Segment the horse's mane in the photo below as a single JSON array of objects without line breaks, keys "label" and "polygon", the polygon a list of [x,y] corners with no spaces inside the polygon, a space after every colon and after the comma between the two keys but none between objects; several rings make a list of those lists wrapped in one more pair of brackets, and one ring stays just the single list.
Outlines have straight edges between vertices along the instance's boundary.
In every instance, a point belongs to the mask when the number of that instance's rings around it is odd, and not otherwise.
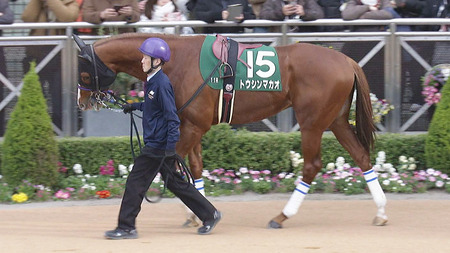
[{"label": "horse's mane", "polygon": [[122,34],[116,35],[106,38],[101,39],[95,42],[94,41],[94,45],[99,46],[112,41],[116,42],[121,40],[136,39],[144,39],[152,37],[157,37],[166,40],[176,39],[181,37],[178,35],[167,34],[147,33],[124,33]]}]

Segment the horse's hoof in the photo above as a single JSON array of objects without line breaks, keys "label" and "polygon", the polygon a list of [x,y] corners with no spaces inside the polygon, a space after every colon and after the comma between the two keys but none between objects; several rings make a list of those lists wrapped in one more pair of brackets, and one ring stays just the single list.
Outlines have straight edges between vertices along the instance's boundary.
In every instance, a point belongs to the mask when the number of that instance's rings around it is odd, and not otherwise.
[{"label": "horse's hoof", "polygon": [[282,228],[282,224],[278,223],[273,220],[271,220],[268,224],[267,228],[270,229],[280,229]]},{"label": "horse's hoof", "polygon": [[387,222],[388,220],[384,218],[376,216],[373,221],[372,224],[376,226],[384,226]]},{"label": "horse's hoof", "polygon": [[185,227],[198,227],[199,225],[199,224],[196,219],[197,218],[188,218],[182,226]]}]

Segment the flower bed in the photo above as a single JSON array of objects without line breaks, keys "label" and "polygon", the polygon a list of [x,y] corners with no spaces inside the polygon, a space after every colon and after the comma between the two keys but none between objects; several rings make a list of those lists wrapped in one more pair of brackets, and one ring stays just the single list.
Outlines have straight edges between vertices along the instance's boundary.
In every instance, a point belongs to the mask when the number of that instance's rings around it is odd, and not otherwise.
[{"label": "flower bed", "polygon": [[[123,193],[127,176],[133,165],[128,166],[120,165],[115,166],[114,162],[111,160],[105,165],[100,166],[98,175],[84,174],[81,164],[76,164],[70,169],[61,165],[59,170],[61,178],[60,188],[53,190],[42,185],[34,185],[25,179],[19,186],[12,189],[0,178],[0,202],[22,203],[32,201],[65,200],[78,200],[98,198],[114,198],[121,197]],[[302,179],[301,172],[303,161],[299,153],[291,151],[291,164],[295,172],[274,174],[269,170],[253,170],[243,167],[236,170],[226,170],[221,168],[212,170],[203,170],[203,176],[205,183],[205,191],[207,195],[212,196],[239,194],[249,191],[261,194],[272,192],[288,193],[293,191],[296,185]],[[382,151],[377,154],[374,168],[378,174],[378,179],[385,192],[402,193],[422,193],[432,189],[440,189],[450,193],[450,179],[447,175],[431,168],[424,170],[417,170],[417,162],[413,157],[400,156],[397,168],[386,162],[386,154]],[[366,184],[361,170],[347,163],[343,157],[338,157],[335,162],[327,163],[311,185],[310,193],[317,192],[331,193],[358,194],[368,192]],[[158,173],[151,187],[150,192],[159,193],[164,186]],[[173,193],[167,190],[163,197],[174,197]]]}]

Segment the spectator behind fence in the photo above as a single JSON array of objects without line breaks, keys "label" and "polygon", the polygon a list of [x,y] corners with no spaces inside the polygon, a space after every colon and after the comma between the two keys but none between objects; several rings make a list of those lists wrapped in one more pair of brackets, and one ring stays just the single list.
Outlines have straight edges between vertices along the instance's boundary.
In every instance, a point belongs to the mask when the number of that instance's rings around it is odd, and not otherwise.
[{"label": "spectator behind fence", "polygon": [[[375,19],[379,20],[386,19],[392,19],[392,13],[387,8],[392,8],[389,0],[361,0],[349,0],[344,6],[341,14],[344,20],[369,19]],[[379,97],[384,95],[384,69],[379,65],[384,59],[384,55],[382,51],[372,56],[370,60],[362,67],[365,72],[372,91],[375,94]],[[378,41],[366,41],[362,42],[358,41],[350,41],[345,43],[341,51],[343,53],[359,63],[378,43]],[[368,32],[385,31],[387,26],[371,25],[373,26],[362,26],[356,25],[350,30],[361,32],[363,31]]]},{"label": "spectator behind fence", "polygon": [[[13,11],[9,8],[8,0],[0,0],[0,24],[12,24],[14,21],[14,15]],[[5,58],[3,48],[4,47],[0,46],[0,73],[6,76],[6,69]],[[3,91],[0,91],[0,97],[3,97]],[[0,28],[0,36],[2,36],[2,31]],[[0,82],[2,85],[3,83],[0,80]]]},{"label": "spectator behind fence", "polygon": [[267,1],[265,0],[251,0],[247,1],[249,2],[251,6],[256,19],[260,19],[260,13],[262,9],[263,4]]},{"label": "spectator behind fence", "polygon": [[[341,5],[346,1],[343,0],[318,0],[318,3],[320,7],[322,7],[324,14],[324,18],[327,19],[340,19],[342,18],[340,9]],[[343,31],[347,29],[349,29],[345,26],[322,26],[324,27],[319,27],[320,32],[334,32]]]},{"label": "spectator behind fence", "polygon": [[[391,10],[393,10],[389,0],[349,0],[344,6],[341,14],[344,20],[369,19],[383,20],[384,19],[392,19],[393,17]],[[386,26],[356,26],[351,30],[356,31],[378,31],[385,30]]]},{"label": "spectator behind fence", "polygon": [[[426,3],[421,14],[421,17],[426,18],[450,18],[450,0],[426,0],[425,3]],[[450,31],[450,27],[449,27],[445,25],[440,25],[442,26],[431,26],[423,27],[422,25],[421,30],[432,31]]]},{"label": "spectator behind fence", "polygon": [[[79,6],[76,0],[30,0],[26,6],[23,12],[21,17],[24,22],[75,22],[78,16],[79,12]],[[65,35],[65,29],[34,29],[30,31],[30,35],[34,36],[53,35]]]},{"label": "spectator behind fence", "polygon": [[[12,24],[14,21],[14,14],[12,10],[10,8],[8,2],[8,0],[0,0],[0,24]],[[2,36],[2,30],[0,30],[0,36]]]},{"label": "spectator behind fence", "polygon": [[[243,14],[239,17],[234,20],[235,22],[240,23],[246,20],[251,19],[255,19],[255,16],[250,5],[247,0],[199,0],[193,1],[191,0],[188,6],[191,11],[191,19],[200,20],[209,23],[213,23],[216,21],[227,20],[229,13],[226,11],[229,5],[240,4],[243,6]],[[204,27],[203,32],[208,34],[215,33],[240,33],[244,32],[244,27]]]},{"label": "spectator behind fence", "polygon": [[[278,21],[282,21],[286,19],[299,19],[305,21],[310,21],[324,18],[324,14],[322,8],[317,4],[316,0],[285,0],[287,1],[279,0],[267,0],[263,5],[260,15],[260,18],[269,20]],[[316,27],[301,26],[291,28],[291,32],[307,32],[316,31],[319,29]],[[279,31],[279,27],[273,27],[269,29],[272,31]]]},{"label": "spectator behind fence", "polygon": [[[186,21],[187,19],[185,15],[179,11],[177,7],[172,0],[149,0],[145,2],[144,12],[141,16],[140,21],[153,21],[157,22],[166,21]],[[175,34],[175,27],[150,27],[142,27],[138,29],[139,32],[148,33],[162,33]],[[181,31],[182,34],[192,34],[193,32],[192,28],[188,27],[183,27]]]},{"label": "spectator behind fence", "polygon": [[[78,28],[74,30],[75,35],[76,34],[90,34],[92,33],[92,29],[90,28]],[[80,7],[79,15],[78,16],[76,22],[83,22],[84,20],[82,18],[82,10],[83,0],[76,0],[78,3]]]},{"label": "spectator behind fence", "polygon": [[[250,3],[254,14],[256,19],[260,19],[260,14],[263,4],[267,1],[265,0],[249,0],[249,4]],[[268,31],[268,28],[266,27],[259,27],[257,26],[253,28],[253,32],[258,33],[264,33]]]},{"label": "spectator behind fence", "polygon": [[[137,0],[84,0],[82,8],[83,20],[90,23],[96,24],[100,24],[105,21],[125,21],[131,23],[139,21],[140,17],[140,13]],[[132,32],[136,30],[133,28],[122,28],[110,31],[95,29],[93,29],[93,34],[110,34]]]}]

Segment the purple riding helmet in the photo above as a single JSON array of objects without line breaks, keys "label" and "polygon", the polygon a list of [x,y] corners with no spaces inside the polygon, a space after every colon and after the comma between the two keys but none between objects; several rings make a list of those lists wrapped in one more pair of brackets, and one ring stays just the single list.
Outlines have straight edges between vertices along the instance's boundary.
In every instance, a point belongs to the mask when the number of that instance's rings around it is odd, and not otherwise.
[{"label": "purple riding helmet", "polygon": [[147,38],[142,44],[139,49],[143,54],[156,58],[163,60],[164,62],[168,62],[170,58],[171,54],[170,49],[167,43],[163,40],[159,38]]}]

